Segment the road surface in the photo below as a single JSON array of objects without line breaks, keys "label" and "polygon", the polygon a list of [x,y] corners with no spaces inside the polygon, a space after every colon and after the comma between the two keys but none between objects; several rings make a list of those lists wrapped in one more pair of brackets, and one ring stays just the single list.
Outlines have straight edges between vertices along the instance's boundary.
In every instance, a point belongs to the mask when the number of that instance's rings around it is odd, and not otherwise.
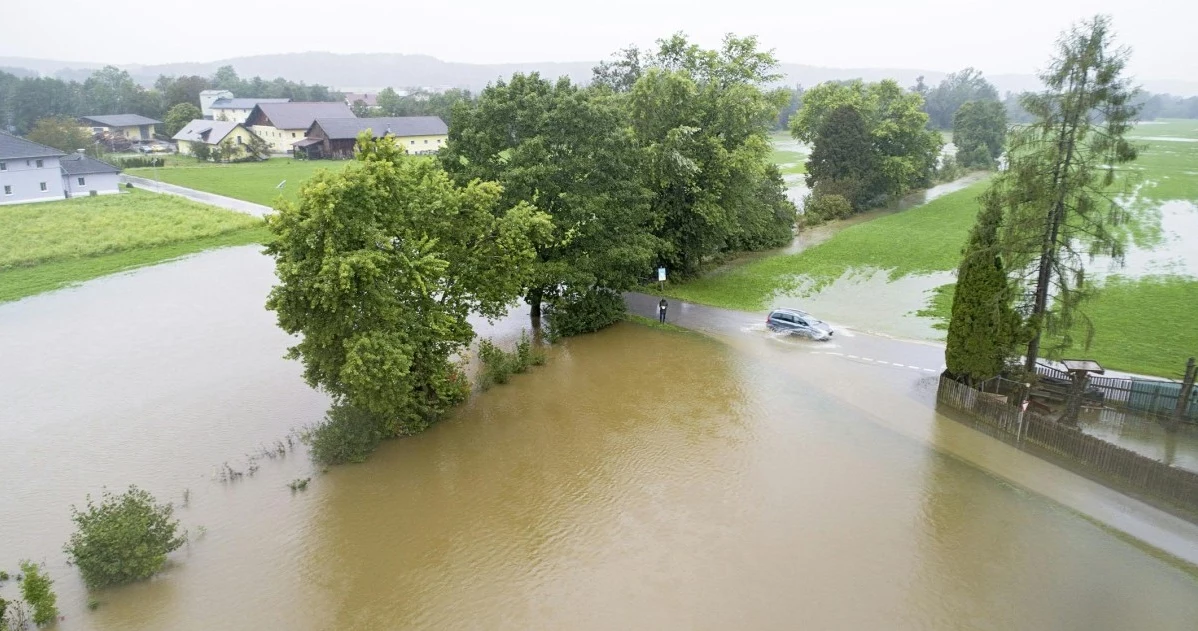
[{"label": "road surface", "polygon": [[130,175],[122,174],[120,178],[122,183],[131,183],[135,187],[154,192],[184,197],[198,202],[259,217],[263,217],[274,212],[272,208],[267,206],[233,198]]}]

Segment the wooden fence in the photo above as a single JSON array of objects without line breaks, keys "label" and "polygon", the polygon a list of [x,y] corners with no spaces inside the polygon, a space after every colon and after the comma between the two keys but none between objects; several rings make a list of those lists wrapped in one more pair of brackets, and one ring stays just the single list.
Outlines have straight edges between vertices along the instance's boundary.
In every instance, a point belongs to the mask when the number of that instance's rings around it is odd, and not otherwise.
[{"label": "wooden fence", "polygon": [[[1090,375],[1088,379],[1089,386],[1103,392],[1104,404],[1147,413],[1158,416],[1170,417],[1174,414],[1181,391],[1182,384],[1174,381]],[[1181,417],[1183,421],[1198,422],[1198,389],[1194,389]],[[1036,369],[1039,375],[1067,381],[1071,378],[1066,372],[1043,364],[1037,364]]]},{"label": "wooden fence", "polygon": [[974,427],[989,434],[1020,445],[1030,445],[1080,465],[1086,470],[1103,475],[1144,494],[1182,508],[1198,515],[1198,473],[1172,467],[1031,412],[1021,413],[1020,408],[1008,405],[1002,399],[941,376],[937,396],[938,403],[968,413]]}]

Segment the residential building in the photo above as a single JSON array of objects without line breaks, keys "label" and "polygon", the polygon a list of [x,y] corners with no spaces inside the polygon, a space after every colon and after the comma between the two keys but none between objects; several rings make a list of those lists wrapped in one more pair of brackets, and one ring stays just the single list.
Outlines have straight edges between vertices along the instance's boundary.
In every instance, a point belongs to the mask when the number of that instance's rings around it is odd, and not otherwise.
[{"label": "residential building", "polygon": [[63,181],[60,160],[65,154],[61,151],[0,131],[0,205],[64,199]]},{"label": "residential building", "polygon": [[366,108],[371,109],[378,109],[377,99],[378,95],[374,93],[369,93],[351,92],[345,94],[345,102],[349,107],[353,108],[359,101],[363,103]]},{"label": "residential building", "polygon": [[234,94],[228,90],[222,90],[215,89],[211,90],[205,90],[201,91],[199,96],[200,106],[203,118],[209,119],[213,119],[212,104],[218,100],[234,98]]},{"label": "residential building", "polygon": [[147,142],[152,140],[156,131],[155,125],[161,125],[163,122],[135,114],[122,114],[118,115],[86,116],[79,118],[80,124],[94,134],[107,133],[116,136],[122,136],[133,142]]},{"label": "residential building", "polygon": [[252,133],[241,124],[236,122],[216,120],[194,120],[177,133],[172,139],[177,143],[179,155],[194,155],[194,145],[201,144],[215,147],[227,139],[239,146],[248,143]]},{"label": "residential building", "polygon": [[291,102],[287,103],[261,103],[256,105],[244,124],[249,130],[267,142],[274,153],[290,153],[293,144],[304,139],[307,131],[317,118],[355,118],[353,113],[344,102]]},{"label": "residential building", "polygon": [[59,161],[62,173],[63,188],[66,196],[71,197],[83,195],[98,195],[119,193],[120,184],[119,177],[121,169],[102,161],[80,154],[63,156]]},{"label": "residential building", "polygon": [[353,156],[354,148],[358,135],[369,129],[375,139],[390,135],[396,138],[397,144],[412,154],[432,153],[444,147],[447,141],[448,126],[437,116],[418,116],[413,117],[345,118],[317,118],[305,133],[305,139],[295,143],[295,149],[310,158],[348,158]]},{"label": "residential building", "polygon": [[263,103],[287,103],[291,100],[287,98],[223,98],[211,103],[212,120],[230,121],[244,124],[256,105]]}]

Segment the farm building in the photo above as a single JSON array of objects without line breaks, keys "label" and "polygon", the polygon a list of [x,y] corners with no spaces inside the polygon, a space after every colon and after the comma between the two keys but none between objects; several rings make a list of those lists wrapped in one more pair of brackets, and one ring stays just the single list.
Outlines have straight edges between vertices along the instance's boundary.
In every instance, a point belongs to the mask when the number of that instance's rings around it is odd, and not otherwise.
[{"label": "farm building", "polygon": [[375,139],[390,135],[395,137],[398,144],[411,154],[432,153],[444,147],[447,140],[447,126],[438,116],[419,116],[415,117],[347,118],[317,118],[305,133],[305,139],[295,143],[295,150],[310,158],[352,158],[357,136],[369,129]]},{"label": "farm building", "polygon": [[244,124],[256,105],[264,103],[289,103],[291,99],[285,98],[222,98],[214,101],[210,106],[212,120],[239,122]]},{"label": "farm building", "polygon": [[119,115],[85,116],[79,118],[80,124],[92,134],[106,133],[116,136],[121,136],[133,142],[147,142],[152,140],[156,131],[156,126],[163,122],[135,114],[121,114]]},{"label": "farm building", "polygon": [[353,112],[342,102],[290,102],[288,103],[259,103],[254,108],[244,124],[249,130],[267,142],[274,153],[291,153],[293,144],[305,138],[306,132],[317,118],[354,118]]},{"label": "farm building", "polygon": [[252,133],[240,123],[229,121],[198,119],[189,123],[172,138],[178,144],[178,152],[182,155],[194,155],[194,145],[201,144],[216,147],[227,139],[239,146],[248,143]]}]

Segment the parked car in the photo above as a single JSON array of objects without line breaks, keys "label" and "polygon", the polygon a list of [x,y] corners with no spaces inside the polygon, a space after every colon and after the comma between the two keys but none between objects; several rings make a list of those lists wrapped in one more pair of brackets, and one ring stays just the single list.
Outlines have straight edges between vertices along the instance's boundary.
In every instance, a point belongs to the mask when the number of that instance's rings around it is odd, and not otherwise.
[{"label": "parked car", "polygon": [[825,341],[830,340],[834,333],[831,326],[808,313],[796,309],[776,308],[771,311],[767,317],[766,324],[770,330],[806,336],[818,341]]}]

